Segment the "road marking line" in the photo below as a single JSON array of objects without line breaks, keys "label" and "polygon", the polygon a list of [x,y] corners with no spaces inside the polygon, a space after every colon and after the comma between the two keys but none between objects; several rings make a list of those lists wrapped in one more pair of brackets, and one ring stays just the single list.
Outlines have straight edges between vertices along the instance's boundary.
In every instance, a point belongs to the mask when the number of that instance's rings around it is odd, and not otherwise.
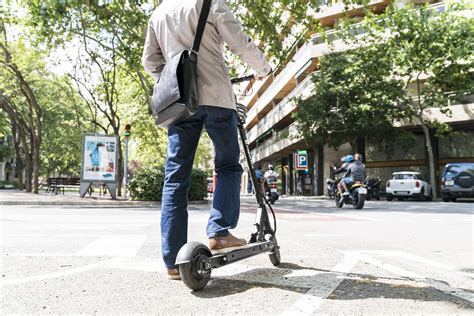
[{"label": "road marking line", "polygon": [[[328,296],[329,296],[345,278],[341,276],[339,277],[335,274],[330,273],[325,275],[329,277],[326,282],[318,283],[307,292],[297,301],[291,306],[284,311],[281,315],[311,315],[326,301]],[[336,265],[331,271],[335,273],[348,273],[352,270],[359,260],[358,256],[347,252],[341,262]]]},{"label": "road marking line", "polygon": [[75,254],[81,256],[97,256],[102,255],[114,257],[134,257],[137,253],[146,239],[146,235],[113,235],[109,236],[103,236],[97,239]]},{"label": "road marking line", "polygon": [[338,234],[307,234],[304,236],[309,237],[343,237],[346,235]]},{"label": "road marking line", "polygon": [[79,267],[56,272],[48,273],[35,276],[5,280],[0,281],[0,286],[11,285],[23,283],[43,280],[56,278],[71,275],[88,271],[103,266],[105,261],[102,261],[94,263]]},{"label": "road marking line", "polygon": [[398,276],[411,278],[416,282],[428,285],[446,294],[458,297],[468,301],[474,304],[474,293],[467,292],[460,289],[449,286],[449,284],[439,281],[423,277],[415,273],[393,265],[391,264],[384,263],[378,260],[368,256],[360,256],[361,260],[392,273]]},{"label": "road marking line", "polygon": [[358,251],[353,251],[357,253],[374,255],[388,257],[398,257],[412,260],[413,261],[417,261],[429,265],[445,270],[459,272],[459,268],[455,266],[434,261],[434,260],[429,259],[406,252],[402,251],[368,250],[362,250]]},{"label": "road marking line", "polygon": [[402,257],[423,263],[429,265],[442,269],[453,271],[455,271],[459,270],[458,268],[452,265],[437,262],[433,260],[411,254],[407,252],[400,251],[396,251],[397,254]]},{"label": "road marking line", "polygon": [[4,240],[5,239],[9,237],[18,237],[33,238],[46,237],[46,235],[42,234],[9,234],[7,233],[2,236]]},{"label": "road marking line", "polygon": [[77,257],[80,256],[75,253],[3,253],[4,256],[13,257]]},{"label": "road marking line", "polygon": [[394,265],[382,262],[369,256],[366,256],[362,255],[358,258],[363,261],[392,273],[398,276],[409,277],[407,278],[418,279],[422,279],[424,278],[420,275],[415,273],[396,266]]}]

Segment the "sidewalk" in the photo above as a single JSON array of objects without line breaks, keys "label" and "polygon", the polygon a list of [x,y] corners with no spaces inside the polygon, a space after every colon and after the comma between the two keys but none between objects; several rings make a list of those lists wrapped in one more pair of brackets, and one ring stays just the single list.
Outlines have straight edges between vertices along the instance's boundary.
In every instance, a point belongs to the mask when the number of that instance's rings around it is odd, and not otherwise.
[{"label": "sidewalk", "polygon": [[[87,194],[85,198],[80,198],[78,192],[67,192],[64,194],[58,194],[41,192],[37,195],[16,190],[0,190],[0,205],[40,205],[63,206],[114,206],[118,207],[123,206],[158,206],[162,203],[154,201],[136,201],[126,200],[122,197],[120,197],[116,200],[112,200],[109,195],[101,196],[94,194],[90,197]],[[191,202],[189,204],[208,204],[208,200]]]}]

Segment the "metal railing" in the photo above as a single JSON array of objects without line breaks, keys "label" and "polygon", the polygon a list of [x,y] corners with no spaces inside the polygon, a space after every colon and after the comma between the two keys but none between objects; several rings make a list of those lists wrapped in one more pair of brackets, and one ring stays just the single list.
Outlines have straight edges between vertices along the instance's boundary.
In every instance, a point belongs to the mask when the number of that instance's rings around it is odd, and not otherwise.
[{"label": "metal railing", "polygon": [[247,136],[250,142],[254,141],[262,134],[270,129],[284,117],[292,112],[296,109],[297,105],[295,101],[295,98],[301,97],[304,91],[313,87],[312,77],[314,73],[313,73],[306,78],[281,101],[278,104],[275,108],[274,108],[263,118],[248,132]]},{"label": "metal railing", "polygon": [[284,129],[278,132],[272,137],[253,150],[251,151],[251,155],[255,158],[257,158],[257,161],[262,159],[269,155],[269,154],[264,157],[258,157],[264,152],[270,149],[277,144],[282,141],[288,141],[292,144],[302,139],[297,128],[296,123],[293,123]]}]

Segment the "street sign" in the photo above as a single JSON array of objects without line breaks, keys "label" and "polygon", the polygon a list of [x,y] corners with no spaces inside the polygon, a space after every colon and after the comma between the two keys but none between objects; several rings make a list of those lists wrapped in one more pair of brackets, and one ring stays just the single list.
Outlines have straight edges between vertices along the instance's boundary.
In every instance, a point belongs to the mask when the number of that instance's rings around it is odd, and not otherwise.
[{"label": "street sign", "polygon": [[305,150],[299,150],[295,155],[295,162],[296,170],[308,170],[308,158],[307,151]]}]

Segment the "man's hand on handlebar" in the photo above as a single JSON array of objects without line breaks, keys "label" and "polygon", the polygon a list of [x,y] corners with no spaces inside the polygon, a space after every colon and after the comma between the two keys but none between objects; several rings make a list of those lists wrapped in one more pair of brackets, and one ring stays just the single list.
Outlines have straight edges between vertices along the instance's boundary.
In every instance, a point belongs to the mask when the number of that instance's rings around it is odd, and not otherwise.
[{"label": "man's hand on handlebar", "polygon": [[254,80],[262,80],[264,79],[273,73],[273,70],[271,70],[267,75],[263,76],[257,75],[258,74],[242,77],[232,78],[231,81],[232,84],[236,84],[247,81]]},{"label": "man's hand on handlebar", "polygon": [[261,81],[259,80],[263,80],[269,76],[273,73],[273,68],[267,75],[263,76],[256,74],[255,75],[255,79]]}]

